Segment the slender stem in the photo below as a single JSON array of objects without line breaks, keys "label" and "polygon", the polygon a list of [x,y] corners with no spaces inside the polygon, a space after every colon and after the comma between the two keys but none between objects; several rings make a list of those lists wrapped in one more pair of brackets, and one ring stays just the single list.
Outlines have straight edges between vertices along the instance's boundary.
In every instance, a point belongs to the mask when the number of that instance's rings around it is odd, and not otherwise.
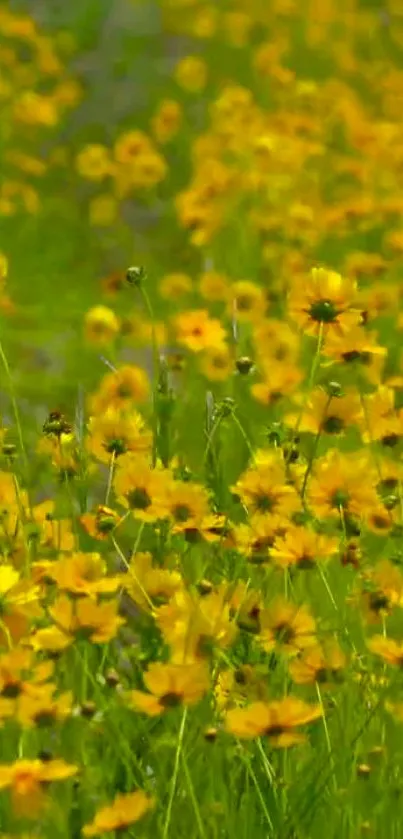
[{"label": "slender stem", "polygon": [[14,385],[9,365],[2,345],[0,341],[0,357],[6,376],[8,382],[10,399],[14,415],[21,452],[26,469],[28,466],[28,460],[25,449],[19,411],[15,394]]},{"label": "slender stem", "polygon": [[178,736],[178,740],[175,758],[174,769],[171,785],[170,792],[164,827],[162,835],[162,839],[167,839],[170,825],[173,802],[175,795],[180,759],[182,750],[185,727],[187,715],[187,709],[185,708],[183,712],[181,723]]}]

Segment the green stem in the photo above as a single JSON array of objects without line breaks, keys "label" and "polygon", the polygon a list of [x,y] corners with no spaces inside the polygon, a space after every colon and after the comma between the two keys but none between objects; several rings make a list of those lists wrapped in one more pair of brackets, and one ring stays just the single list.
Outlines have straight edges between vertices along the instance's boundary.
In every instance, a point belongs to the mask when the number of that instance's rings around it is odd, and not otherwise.
[{"label": "green stem", "polygon": [[175,758],[174,770],[171,784],[170,793],[164,826],[162,835],[162,839],[167,839],[169,831],[170,825],[173,802],[175,795],[179,766],[183,743],[185,727],[187,715],[187,709],[185,708],[183,712],[181,723],[178,736],[178,740]]}]

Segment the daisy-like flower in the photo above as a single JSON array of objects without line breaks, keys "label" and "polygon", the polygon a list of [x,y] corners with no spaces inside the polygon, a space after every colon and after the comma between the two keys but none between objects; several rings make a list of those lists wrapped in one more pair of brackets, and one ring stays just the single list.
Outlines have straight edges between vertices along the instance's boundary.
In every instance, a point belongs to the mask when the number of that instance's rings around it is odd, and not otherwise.
[{"label": "daisy-like flower", "polygon": [[367,642],[368,649],[375,654],[379,656],[390,665],[396,666],[401,668],[403,665],[403,643],[387,637],[383,635],[373,635]]},{"label": "daisy-like flower", "polygon": [[173,533],[186,533],[186,531],[198,531],[203,529],[203,523],[210,514],[209,497],[208,492],[204,486],[192,482],[177,480],[171,480],[167,488],[163,503],[161,506],[164,511],[164,517],[169,519]]},{"label": "daisy-like flower", "polygon": [[186,347],[194,353],[222,346],[225,342],[226,334],[225,330],[218,319],[211,318],[207,310],[197,310],[184,312],[176,316],[174,320],[174,326],[177,342]]},{"label": "daisy-like flower", "polygon": [[333,450],[315,462],[312,474],[308,482],[307,496],[309,505],[314,513],[318,518],[339,517],[341,513],[362,518],[368,512],[379,506],[376,488],[378,477],[376,472],[366,456],[360,452],[344,454],[337,450]]},{"label": "daisy-like flower", "polygon": [[22,726],[26,728],[52,726],[59,721],[63,721],[72,714],[73,706],[73,694],[71,690],[58,695],[54,685],[47,684],[42,686],[34,692],[24,694],[19,698],[15,708],[14,717]]},{"label": "daisy-like flower", "polygon": [[364,409],[362,421],[362,435],[364,442],[369,442],[378,440],[383,443],[386,447],[393,448],[403,436],[403,409],[395,410],[395,394],[393,389],[382,384],[374,393],[367,395],[363,397]]},{"label": "daisy-like flower", "polygon": [[116,370],[105,375],[101,381],[99,388],[91,397],[89,401],[89,406],[90,410],[93,415],[98,415],[104,412],[110,407],[118,411],[130,407],[131,404],[145,402],[149,395],[149,382],[146,372],[141,368],[135,365],[124,365]]},{"label": "daisy-like flower", "polygon": [[131,511],[134,517],[146,522],[154,522],[158,519],[164,517],[167,493],[172,477],[169,471],[162,468],[153,468],[145,456],[133,454],[124,456],[118,464],[115,473],[113,484],[115,493],[120,503]]},{"label": "daisy-like flower", "polygon": [[47,798],[44,785],[54,781],[61,781],[69,778],[76,774],[78,770],[76,766],[69,764],[62,760],[57,759],[46,761],[20,759],[9,765],[0,765],[0,789],[10,788],[13,808],[16,815],[35,819],[46,804]]},{"label": "daisy-like flower", "polygon": [[378,344],[376,332],[369,332],[360,325],[356,325],[342,334],[329,331],[323,344],[322,353],[329,361],[323,362],[323,366],[330,366],[336,363],[341,364],[347,372],[354,371],[364,379],[375,385],[380,382],[388,349]]},{"label": "daisy-like flower", "polygon": [[299,430],[303,432],[319,433],[331,435],[340,435],[353,425],[357,425],[362,417],[362,408],[358,394],[352,388],[344,396],[332,397],[322,388],[317,388],[312,391],[306,403],[302,395],[299,400],[303,407],[302,414],[291,414],[286,416],[285,422],[294,428],[298,419],[299,423]]},{"label": "daisy-like flower", "polygon": [[306,741],[306,736],[295,729],[320,718],[323,714],[320,704],[314,705],[308,704],[295,697],[290,696],[271,702],[255,702],[244,708],[235,708],[227,712],[225,720],[226,731],[238,737],[249,739],[262,736],[269,738],[271,745],[276,748],[286,748]]},{"label": "daisy-like flower", "polygon": [[85,327],[85,338],[91,344],[98,346],[102,346],[111,343],[115,338],[119,332],[120,326],[120,321],[113,311],[109,308],[103,305],[99,305],[90,309],[86,314],[84,323]]},{"label": "daisy-like flower", "polygon": [[30,644],[36,650],[41,650],[58,652],[64,650],[74,642],[76,638],[84,638],[100,644],[106,643],[115,637],[125,620],[118,615],[118,604],[116,600],[98,603],[92,598],[86,596],[72,601],[68,596],[61,594],[49,609],[49,613],[54,622],[54,626],[39,629],[30,636]]},{"label": "daisy-like flower", "polygon": [[260,382],[255,382],[251,387],[251,393],[255,400],[264,405],[274,405],[282,398],[287,397],[293,394],[301,383],[303,379],[303,373],[301,369],[295,365],[283,362],[274,362],[266,358],[258,364],[259,373],[263,378]]},{"label": "daisy-like flower", "polygon": [[80,518],[81,523],[89,535],[93,538],[102,541],[106,540],[119,524],[122,518],[112,509],[103,505],[98,505],[95,511],[83,514]]},{"label": "daisy-like flower", "polygon": [[342,334],[361,321],[360,310],[356,308],[357,292],[356,281],[343,277],[336,272],[325,268],[312,268],[310,280],[303,284],[298,277],[298,282],[291,289],[288,301],[288,312],[292,321],[297,323],[306,334],[317,335],[321,327],[325,335],[332,332]]},{"label": "daisy-like flower", "polygon": [[296,684],[312,684],[316,683],[327,687],[341,681],[346,664],[346,656],[334,638],[321,645],[316,645],[303,651],[299,656],[292,659],[289,663],[288,668],[291,677]]},{"label": "daisy-like flower", "polygon": [[226,381],[234,372],[235,368],[233,355],[227,346],[223,345],[224,346],[211,349],[206,351],[201,355],[199,364],[200,370],[205,377],[210,381]]},{"label": "daisy-like flower", "polygon": [[274,563],[280,567],[287,568],[309,569],[315,567],[315,565],[337,554],[339,547],[339,540],[318,533],[308,527],[289,525],[285,534],[276,537],[270,551],[270,555]]},{"label": "daisy-like flower", "polygon": [[47,576],[54,581],[60,590],[69,592],[74,595],[87,596],[95,596],[99,594],[108,594],[116,592],[121,582],[120,576],[106,576],[107,567],[104,559],[97,553],[76,552],[70,556],[62,557],[48,568]]},{"label": "daisy-like flower", "polygon": [[149,611],[152,604],[159,605],[171,599],[175,593],[183,588],[182,578],[179,572],[165,568],[154,566],[151,552],[139,552],[134,555],[128,565],[127,574],[122,576],[122,586],[133,601],[143,609]]},{"label": "daisy-like flower", "polygon": [[138,790],[131,793],[117,795],[112,804],[102,807],[96,814],[92,822],[83,827],[83,837],[89,837],[98,836],[108,832],[123,830],[138,821],[148,812],[154,807],[154,799],[142,791]]},{"label": "daisy-like flower", "polygon": [[295,655],[307,647],[313,646],[316,642],[316,622],[309,609],[306,605],[298,605],[281,598],[276,598],[269,607],[260,611],[260,622],[259,641],[267,652],[277,650],[287,655]]},{"label": "daisy-like flower", "polygon": [[227,312],[230,318],[234,317],[240,322],[252,322],[261,321],[267,307],[267,300],[265,296],[264,291],[261,287],[250,281],[245,280],[241,280],[236,282],[231,286],[230,297],[227,308]]},{"label": "daisy-like flower", "polygon": [[264,515],[268,514],[286,517],[301,508],[301,501],[295,488],[287,482],[286,465],[282,455],[271,451],[265,460],[250,467],[242,474],[231,490],[240,500],[250,515],[257,514]]},{"label": "daisy-like flower", "polygon": [[129,452],[149,452],[152,445],[152,434],[147,428],[143,419],[139,413],[133,410],[128,413],[123,413],[110,408],[104,414],[92,417],[89,423],[88,430],[89,434],[86,442],[87,450],[96,458],[104,463],[110,464],[112,456],[118,458]]},{"label": "daisy-like flower", "polygon": [[204,662],[199,662],[179,664],[157,662],[150,665],[143,677],[145,686],[149,692],[147,693],[137,690],[131,691],[127,698],[130,706],[151,716],[156,716],[168,709],[182,704],[191,705],[199,701],[210,687],[210,678],[207,666]]},{"label": "daisy-like flower", "polygon": [[198,598],[183,590],[179,590],[174,594],[169,603],[160,607],[155,610],[155,621],[171,651],[171,662],[177,664],[200,661],[207,657],[215,646],[222,648],[228,648],[237,636],[238,630],[233,610],[225,591],[213,591]]},{"label": "daisy-like flower", "polygon": [[32,620],[42,615],[42,609],[40,605],[40,589],[30,579],[22,579],[12,565],[6,564],[0,566],[0,614],[1,618],[0,635],[0,642],[8,647],[10,640],[17,642],[27,634]]}]

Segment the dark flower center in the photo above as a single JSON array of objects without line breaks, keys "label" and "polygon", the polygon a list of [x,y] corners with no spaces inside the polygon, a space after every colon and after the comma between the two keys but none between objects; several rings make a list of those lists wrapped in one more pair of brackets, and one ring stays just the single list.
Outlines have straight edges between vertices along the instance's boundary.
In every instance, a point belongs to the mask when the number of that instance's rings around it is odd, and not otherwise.
[{"label": "dark flower center", "polygon": [[328,416],[324,421],[322,425],[322,431],[329,434],[338,434],[343,430],[345,426],[344,421],[340,417],[334,416]]},{"label": "dark flower center", "polygon": [[400,437],[399,435],[395,433],[390,433],[392,434],[386,435],[381,439],[381,443],[386,447],[392,448],[396,446],[399,442],[400,441]]},{"label": "dark flower center", "polygon": [[347,508],[349,501],[349,496],[348,492],[342,489],[337,489],[331,497],[331,503],[332,507],[345,509]]},{"label": "dark flower center", "polygon": [[335,321],[339,313],[332,301],[325,299],[314,302],[310,308],[309,313],[312,320],[324,323],[331,323]]},{"label": "dark flower center", "polygon": [[165,708],[173,708],[179,706],[182,702],[182,696],[174,692],[169,692],[160,697],[159,703]]},{"label": "dark flower center", "polygon": [[277,737],[284,733],[287,729],[283,726],[279,724],[273,724],[269,726],[264,730],[263,734],[268,737]]},{"label": "dark flower center", "polygon": [[126,442],[121,438],[115,438],[103,444],[106,450],[109,454],[114,454],[117,456],[124,454],[127,450],[127,446]]},{"label": "dark flower center", "polygon": [[174,507],[172,511],[174,519],[178,522],[182,522],[183,523],[187,521],[191,516],[191,511],[189,507],[185,504],[179,504]]},{"label": "dark flower center", "polygon": [[277,625],[274,630],[274,634],[277,641],[282,644],[290,644],[294,640],[296,636],[295,629],[288,623],[284,622]]},{"label": "dark flower center", "polygon": [[151,503],[151,499],[147,491],[143,488],[138,487],[131,491],[126,495],[129,505],[133,509],[144,510],[148,508]]},{"label": "dark flower center", "polygon": [[276,500],[272,496],[265,494],[260,494],[255,497],[255,503],[256,509],[260,512],[265,513],[269,513],[273,511],[273,509],[276,505]]}]

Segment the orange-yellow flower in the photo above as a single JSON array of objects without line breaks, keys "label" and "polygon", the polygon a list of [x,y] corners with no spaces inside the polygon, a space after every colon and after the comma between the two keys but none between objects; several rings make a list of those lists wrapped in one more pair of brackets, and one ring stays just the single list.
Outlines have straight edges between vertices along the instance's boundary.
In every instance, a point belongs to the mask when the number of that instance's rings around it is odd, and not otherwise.
[{"label": "orange-yellow flower", "polygon": [[96,814],[92,822],[83,827],[83,837],[89,837],[97,836],[107,832],[123,830],[141,819],[154,805],[154,799],[141,790],[130,793],[117,795],[112,804],[102,807]]},{"label": "orange-yellow flower", "polygon": [[57,759],[46,761],[20,759],[9,765],[0,765],[0,789],[11,788],[13,808],[17,815],[35,819],[40,811],[46,804],[47,800],[44,785],[50,782],[65,780],[76,774],[78,770],[76,766],[69,764],[62,760]]},{"label": "orange-yellow flower", "polygon": [[341,333],[358,324],[361,316],[358,308],[354,308],[356,303],[357,293],[356,281],[345,278],[336,272],[323,268],[312,268],[310,280],[302,283],[299,277],[295,285],[291,290],[288,301],[288,310],[291,320],[297,323],[307,334],[318,334],[321,327],[325,334],[332,332]]},{"label": "orange-yellow flower", "polygon": [[247,739],[264,736],[268,737],[272,746],[278,748],[285,748],[305,741],[307,737],[294,729],[300,726],[305,725],[321,717],[323,712],[320,705],[310,705],[295,697],[290,696],[271,702],[255,702],[245,708],[239,709],[232,709],[227,712],[225,723],[226,730],[238,737]]},{"label": "orange-yellow flower", "polygon": [[181,664],[165,664],[161,662],[157,662],[150,665],[143,677],[145,686],[150,693],[135,690],[131,691],[128,697],[129,702],[132,707],[151,716],[157,715],[168,709],[181,704],[190,705],[194,704],[200,700],[210,687],[210,678],[207,666],[204,662],[193,662]]},{"label": "orange-yellow flower", "polygon": [[210,348],[221,347],[225,340],[226,334],[225,330],[218,319],[212,318],[206,310],[201,309],[199,310],[188,311],[177,315],[174,321],[174,326],[178,343],[186,347],[193,352],[199,352]]}]

